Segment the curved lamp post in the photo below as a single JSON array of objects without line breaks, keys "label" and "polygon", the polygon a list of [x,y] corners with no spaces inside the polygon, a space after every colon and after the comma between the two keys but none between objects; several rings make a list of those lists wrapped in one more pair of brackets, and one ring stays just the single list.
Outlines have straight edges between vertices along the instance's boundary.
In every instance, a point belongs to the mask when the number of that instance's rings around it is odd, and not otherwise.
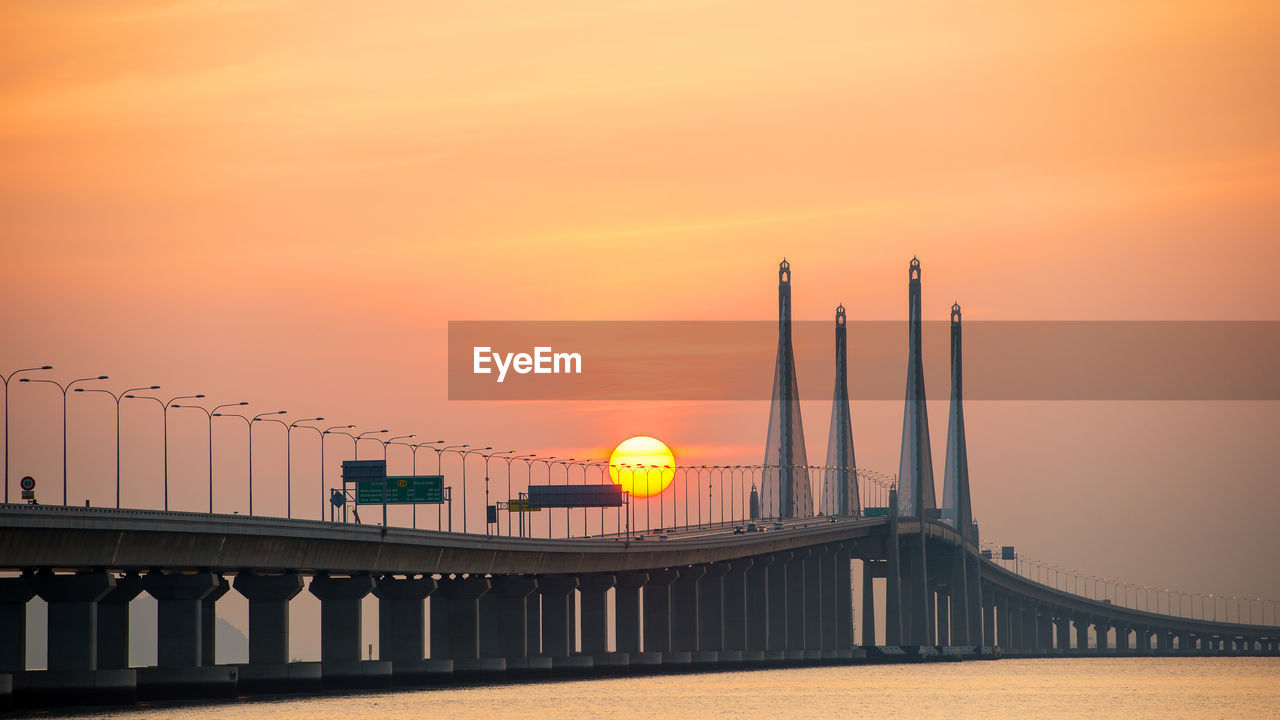
[{"label": "curved lamp post", "polygon": [[24,378],[20,378],[19,382],[31,382],[52,384],[59,388],[63,396],[62,410],[63,460],[62,467],[62,479],[63,491],[62,503],[65,507],[67,502],[68,486],[68,469],[67,465],[68,457],[67,428],[67,392],[77,383],[96,380],[106,380],[109,376],[102,375],[100,376],[76,379],[68,382],[65,386],[55,380]]},{"label": "curved lamp post", "polygon": [[240,402],[238,403],[229,403],[216,406],[211,410],[206,409],[201,406],[193,405],[183,405],[175,404],[171,407],[178,408],[192,408],[200,410],[206,414],[208,423],[208,473],[209,495],[209,513],[213,514],[213,454],[212,431],[212,418],[217,411],[226,407],[243,406],[249,404],[246,402]]},{"label": "curved lamp post", "polygon": [[4,502],[9,504],[10,456],[9,433],[9,382],[20,373],[53,369],[52,365],[42,365],[44,366],[17,369],[6,375],[0,375],[5,389],[5,399],[4,414],[5,436]]},{"label": "curved lamp post", "polygon": [[286,429],[287,480],[286,481],[287,512],[286,517],[291,519],[291,436],[292,430],[298,427],[303,427],[315,430],[319,432],[319,428],[308,426],[299,425],[298,423],[323,421],[325,417],[317,417],[313,418],[299,419],[287,424],[282,421],[277,421],[285,425]]},{"label": "curved lamp post", "polygon": [[[356,425],[340,425],[327,428],[322,430],[318,427],[313,428],[319,432],[321,441],[320,448],[320,482],[321,486],[320,491],[321,511],[318,517],[319,520],[323,521],[325,508],[327,501],[324,491],[326,482],[325,469],[325,442],[327,435],[331,433],[347,435],[349,437],[354,437],[349,433],[339,431],[346,429],[354,429]],[[301,427],[314,427],[312,426],[298,426]]]},{"label": "curved lamp post", "polygon": [[157,402],[162,407],[162,428],[164,452],[164,509],[168,511],[168,479],[169,473],[167,431],[167,412],[177,400],[188,399],[198,399],[205,398],[204,394],[177,396],[166,402],[156,397],[150,396],[126,395],[125,397],[131,399],[150,399]]},{"label": "curved lamp post", "polygon": [[467,531],[466,486],[466,459],[469,454],[478,454],[486,450],[492,450],[492,447],[487,446],[483,448],[470,449],[457,453],[460,455],[462,467],[461,481],[462,489],[462,531],[465,535]]},{"label": "curved lamp post", "polygon": [[108,390],[92,388],[75,388],[75,392],[94,392],[105,393],[112,397],[115,404],[116,442],[115,449],[115,455],[116,509],[120,508],[121,483],[120,462],[120,447],[121,443],[120,420],[120,404],[125,394],[143,390],[149,390],[160,389],[160,385],[126,389],[119,394],[115,394]]}]

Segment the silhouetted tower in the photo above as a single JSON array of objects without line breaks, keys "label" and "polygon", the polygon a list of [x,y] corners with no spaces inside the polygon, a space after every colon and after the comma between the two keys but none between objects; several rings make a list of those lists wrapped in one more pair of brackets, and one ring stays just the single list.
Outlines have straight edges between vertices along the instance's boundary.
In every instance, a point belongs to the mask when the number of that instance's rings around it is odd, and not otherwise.
[{"label": "silhouetted tower", "polygon": [[[954,526],[967,540],[977,543],[976,531],[972,519],[963,410],[961,308],[958,304],[952,304],[950,317],[951,379],[951,397],[944,471],[944,483],[941,514],[942,520]],[[981,624],[978,617],[981,611],[978,564],[962,546],[957,548],[950,566],[950,622],[953,645],[981,644]]]},{"label": "silhouetted tower", "polygon": [[909,269],[909,333],[907,379],[904,418],[898,481],[900,514],[906,516],[922,516],[921,510],[932,510],[936,507],[922,358],[921,331],[921,273],[919,260],[913,257]]},{"label": "silhouetted tower", "polygon": [[936,505],[923,370],[921,334],[921,272],[919,260],[913,257],[909,267],[909,306],[907,382],[898,484],[899,515],[921,518],[918,536],[909,540],[914,547],[904,550],[902,561],[909,568],[903,587],[904,598],[909,598],[909,617],[904,619],[903,628],[907,645],[934,645],[935,625],[934,601],[928,578],[926,523],[922,521],[936,513]]},{"label": "silhouetted tower", "polygon": [[861,516],[861,508],[857,482],[847,378],[847,321],[845,307],[841,305],[836,309],[835,324],[835,385],[823,485],[820,508],[826,515]]},{"label": "silhouetted tower", "polygon": [[790,265],[785,259],[779,264],[779,335],[766,446],[762,487],[763,513],[766,517],[807,517],[813,514],[812,491],[809,479],[791,337],[791,318]]},{"label": "silhouetted tower", "polygon": [[958,529],[967,537],[972,535],[972,517],[962,397],[961,307],[954,303],[951,309],[950,337],[951,341],[951,397],[944,474],[944,483],[942,509],[942,519]]}]

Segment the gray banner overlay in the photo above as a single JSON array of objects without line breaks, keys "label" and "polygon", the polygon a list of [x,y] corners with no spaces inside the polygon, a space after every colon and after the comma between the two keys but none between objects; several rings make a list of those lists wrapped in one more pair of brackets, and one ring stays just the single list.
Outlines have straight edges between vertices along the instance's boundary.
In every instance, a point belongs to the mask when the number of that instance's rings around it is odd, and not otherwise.
[{"label": "gray banner overlay", "polygon": [[[450,321],[448,330],[449,400],[769,400],[779,335],[776,321]],[[1280,321],[965,321],[964,326],[965,400],[1280,400]],[[850,396],[856,400],[903,400],[906,374],[907,326],[899,320],[848,323],[848,379]],[[801,399],[831,401],[834,383],[834,325],[830,322],[794,322],[791,330]],[[927,321],[921,324],[926,386],[932,400],[946,400],[949,392],[949,322]],[[475,373],[477,348],[483,348],[481,366],[489,373]],[[540,364],[535,348],[544,348]]]}]

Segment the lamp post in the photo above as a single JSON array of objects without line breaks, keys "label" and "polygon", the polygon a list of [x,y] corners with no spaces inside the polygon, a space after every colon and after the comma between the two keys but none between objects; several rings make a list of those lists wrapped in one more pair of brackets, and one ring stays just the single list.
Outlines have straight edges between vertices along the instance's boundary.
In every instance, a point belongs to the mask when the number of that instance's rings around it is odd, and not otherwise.
[{"label": "lamp post", "polygon": [[[353,443],[353,459],[356,455],[356,435],[352,433],[343,431],[346,429],[355,429],[353,424],[348,426],[335,426],[326,430],[324,434],[341,434],[352,439]],[[346,499],[346,483],[344,477],[343,484],[343,493],[344,497],[343,514],[343,522],[346,522],[346,507],[345,503]],[[322,455],[324,450],[322,445]]]},{"label": "lamp post", "polygon": [[183,405],[175,404],[171,407],[178,408],[183,407],[196,409],[200,410],[206,414],[208,423],[208,473],[209,495],[209,513],[213,514],[213,454],[212,431],[212,418],[216,412],[222,408],[247,405],[247,401],[246,402],[230,403],[215,406],[212,411],[206,409],[201,406],[191,405]]},{"label": "lamp post", "polygon": [[[384,472],[383,491],[382,524],[384,528],[389,527],[388,513],[387,486],[386,476]],[[414,434],[399,436],[394,436],[386,441],[382,441],[375,438],[374,439],[382,443],[384,451],[384,456],[383,460],[385,465],[387,460],[388,446],[398,439],[409,439],[417,436]]]},{"label": "lamp post", "polygon": [[286,414],[288,410],[280,410],[261,413],[248,420],[249,424],[249,443],[248,447],[249,477],[249,515],[253,516],[253,490],[252,486],[253,474],[253,457],[252,453],[253,445],[253,423],[267,419],[266,416],[271,415]]},{"label": "lamp post", "polygon": [[[527,469],[529,464],[528,459],[537,456],[533,452],[529,454],[502,458],[506,461],[507,467],[507,487],[508,503],[512,498],[513,494],[511,476],[511,465],[514,460],[525,460]],[[508,515],[508,536],[511,536],[511,513],[509,508]]]},{"label": "lamp post", "polygon": [[299,427],[304,427],[315,430],[319,432],[319,429],[311,426],[300,426],[299,423],[306,422],[324,421],[325,417],[316,417],[314,418],[300,419],[287,424],[282,421],[276,420],[286,427],[286,454],[287,458],[286,501],[287,510],[286,517],[291,520],[291,435],[292,429]]},{"label": "lamp post", "polygon": [[462,531],[465,535],[467,531],[466,484],[465,480],[466,476],[466,459],[468,455],[480,453],[485,450],[491,450],[493,447],[487,446],[483,448],[469,449],[458,453],[461,459],[462,469],[461,479],[462,491],[462,511],[463,515],[462,522]]},{"label": "lamp post", "polygon": [[197,395],[179,396],[172,398],[167,402],[152,396],[125,395],[126,398],[135,399],[151,399],[157,402],[162,407],[162,428],[164,452],[164,509],[168,511],[168,479],[169,471],[167,433],[167,412],[177,400],[186,399],[199,399],[204,398],[205,394],[195,394]]},{"label": "lamp post", "polygon": [[[120,421],[120,404],[126,393],[135,392],[141,390],[150,390],[159,389],[161,386],[148,386],[128,389],[119,394],[115,394],[108,390],[93,388],[75,388],[75,392],[96,392],[108,394],[113,400],[115,404],[116,441],[115,450],[115,462],[116,468],[115,472],[116,490],[116,509],[120,508],[121,483],[120,464],[120,446],[121,442]],[[7,417],[6,419],[6,434],[7,432]],[[6,463],[7,461],[7,446],[6,448]]]},{"label": "lamp post", "polygon": [[279,424],[286,429],[286,460],[287,468],[286,495],[287,513],[288,511],[291,481],[290,477],[291,473],[290,445],[289,438],[288,423],[282,420],[275,418],[255,418],[254,420],[258,422],[273,422]]},{"label": "lamp post", "polygon": [[[421,447],[438,444],[443,444],[445,440],[439,440],[435,441],[414,444],[405,444],[412,448],[413,461],[412,469],[413,475],[417,477],[416,462],[416,458],[417,452]],[[411,504],[411,526],[416,530],[416,509],[417,503]]]},{"label": "lamp post", "polygon": [[[355,425],[341,425],[330,427],[322,430],[318,427],[313,428],[319,432],[321,441],[320,448],[320,471],[321,491],[320,495],[321,507],[321,512],[318,517],[319,520],[323,521],[327,499],[324,492],[326,476],[325,473],[325,441],[328,434],[345,429],[354,429]],[[354,437],[349,433],[340,433],[350,437]],[[314,427],[312,426],[299,426],[302,427]]]},{"label": "lamp post", "polygon": [[359,460],[359,441],[369,435],[388,433],[388,429],[382,429],[380,430],[363,432],[355,436],[355,442],[354,449],[355,459]]},{"label": "lamp post", "polygon": [[3,380],[5,391],[4,421],[5,427],[5,458],[4,481],[4,502],[9,504],[10,458],[9,431],[9,382],[20,373],[53,369],[52,365],[44,365],[39,367],[23,368],[12,371],[6,376],[0,374],[0,380]]},{"label": "lamp post", "polygon": [[[539,457],[535,457],[531,459],[531,463],[539,462],[544,464],[547,474],[547,484],[551,484],[551,473],[550,466],[556,460],[556,456],[549,456],[545,458]],[[548,510],[548,539],[551,539],[552,529],[552,523],[550,517],[550,513]],[[529,526],[529,535],[531,538],[533,533],[532,524],[532,517],[531,515]],[[528,480],[530,485],[532,484],[531,470]]]},{"label": "lamp post", "polygon": [[[490,459],[498,456],[501,460],[505,456],[515,452],[515,450],[507,450],[509,451],[494,452],[486,454],[480,453],[485,462],[485,481],[486,535],[490,534],[489,524],[487,515],[488,511],[490,494],[489,490],[490,476]],[[508,482],[509,480],[509,472],[508,474]]]},{"label": "lamp post", "polygon": [[88,381],[109,379],[107,375],[76,379],[68,382],[65,386],[55,380],[24,378],[20,378],[19,382],[32,382],[53,384],[60,389],[63,398],[62,407],[63,462],[62,467],[62,479],[63,491],[62,504],[66,506],[68,490],[68,468],[67,417],[67,392],[77,383]]},{"label": "lamp post", "polygon": [[[456,444],[437,448],[430,448],[437,453],[437,474],[443,478],[442,463],[442,457],[443,453],[471,447],[469,444]],[[437,530],[443,530],[443,523],[441,515],[442,511],[442,505],[437,507],[438,512],[437,525]],[[452,521],[452,505],[450,500],[449,507],[451,516],[449,520],[449,526],[451,531]]]}]

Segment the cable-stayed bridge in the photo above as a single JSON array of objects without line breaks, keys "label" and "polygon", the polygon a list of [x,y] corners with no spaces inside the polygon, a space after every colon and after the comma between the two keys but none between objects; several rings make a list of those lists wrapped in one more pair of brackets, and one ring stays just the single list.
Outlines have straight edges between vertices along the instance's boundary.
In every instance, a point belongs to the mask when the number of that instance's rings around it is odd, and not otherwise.
[{"label": "cable-stayed bridge", "polygon": [[[846,314],[841,306],[835,316],[836,377],[825,465],[807,463],[790,333],[790,264],[779,268],[779,342],[764,458],[760,465],[682,468],[695,491],[668,509],[662,498],[602,508],[565,509],[562,538],[549,508],[546,538],[486,522],[484,533],[428,529],[226,514],[8,504],[0,509],[0,640],[0,699],[23,706],[193,697],[562,676],[585,676],[843,663],[1151,654],[1280,654],[1280,627],[1139,610],[1042,583],[1008,570],[983,547],[971,504],[964,424],[961,309],[951,308],[951,397],[940,504],[934,484],[920,339],[921,263],[911,260],[908,282],[908,360],[900,467],[890,477],[856,466],[848,392]],[[225,666],[214,662],[217,601],[233,589],[249,600],[249,662]],[[321,601],[320,662],[289,662],[289,602],[305,589]],[[157,600],[157,667],[129,668],[129,603],[144,591]],[[26,668],[27,602],[37,595],[48,603],[48,670]],[[361,607],[371,593],[378,602],[378,659],[365,658]],[[607,472],[648,473],[656,469],[575,460],[585,487],[592,467],[601,485]],[[582,512],[579,536],[570,537],[570,513]],[[860,596],[854,595],[853,568],[861,569]]]}]

